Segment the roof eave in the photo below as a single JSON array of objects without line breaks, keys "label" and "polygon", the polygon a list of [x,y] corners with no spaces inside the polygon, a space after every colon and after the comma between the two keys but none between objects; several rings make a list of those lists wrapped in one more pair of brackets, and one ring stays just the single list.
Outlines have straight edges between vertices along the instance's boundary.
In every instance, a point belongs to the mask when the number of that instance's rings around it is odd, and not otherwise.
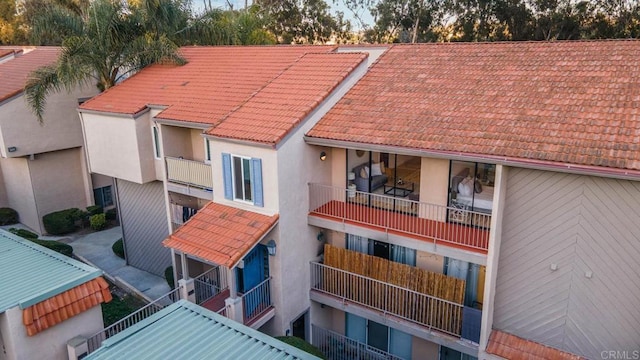
[{"label": "roof eave", "polygon": [[395,153],[401,155],[415,156],[454,160],[477,162],[483,162],[507,166],[541,170],[570,173],[584,175],[591,175],[628,180],[640,180],[640,170],[614,168],[585,165],[530,159],[484,154],[480,154],[424,149],[408,148],[389,145],[384,145],[360,143],[347,141],[314,137],[305,135],[304,139],[308,144],[321,146],[370,151],[385,152]]}]

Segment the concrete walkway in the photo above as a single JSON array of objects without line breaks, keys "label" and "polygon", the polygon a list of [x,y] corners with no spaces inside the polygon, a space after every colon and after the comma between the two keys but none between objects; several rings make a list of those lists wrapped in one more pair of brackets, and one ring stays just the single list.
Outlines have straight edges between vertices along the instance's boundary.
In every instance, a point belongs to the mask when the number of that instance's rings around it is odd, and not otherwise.
[{"label": "concrete walkway", "polygon": [[171,290],[164,278],[125,264],[125,261],[113,253],[112,248],[113,243],[122,237],[122,232],[120,227],[115,227],[102,231],[96,232],[81,236],[76,237],[69,243],[74,249],[74,255],[85,262],[104,271],[106,277],[117,285],[121,287],[132,291],[143,297],[150,302],[166,294]]},{"label": "concrete walkway", "polygon": [[[82,232],[59,236],[40,236],[39,239],[57,241],[71,245],[74,250],[74,255],[82,261],[103,271],[106,278],[121,288],[134,293],[150,302],[166,294],[171,290],[164,278],[125,264],[124,260],[113,253],[112,244],[123,236],[120,226],[101,231],[83,234]],[[22,224],[15,224],[1,227],[6,230],[10,228],[19,228],[31,230]]]}]

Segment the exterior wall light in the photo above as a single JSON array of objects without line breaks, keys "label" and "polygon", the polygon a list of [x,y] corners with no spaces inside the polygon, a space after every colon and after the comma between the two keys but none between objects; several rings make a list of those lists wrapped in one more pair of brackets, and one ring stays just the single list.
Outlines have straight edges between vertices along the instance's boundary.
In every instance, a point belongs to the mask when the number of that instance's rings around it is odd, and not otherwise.
[{"label": "exterior wall light", "polygon": [[325,161],[327,157],[327,155],[325,151],[322,151],[320,154],[320,159],[321,161]]},{"label": "exterior wall light", "polygon": [[266,245],[268,252],[269,255],[271,256],[275,256],[276,254],[276,242],[272,239],[273,240],[269,240],[269,241]]}]

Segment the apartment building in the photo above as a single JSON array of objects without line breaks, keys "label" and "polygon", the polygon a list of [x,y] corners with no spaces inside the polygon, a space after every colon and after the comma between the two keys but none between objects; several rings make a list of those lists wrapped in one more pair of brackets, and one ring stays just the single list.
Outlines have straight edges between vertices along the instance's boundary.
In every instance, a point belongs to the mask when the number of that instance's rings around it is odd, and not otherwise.
[{"label": "apartment building", "polygon": [[593,41],[585,42],[396,45],[385,47],[226,47],[181,49],[189,62],[184,66],[152,66],[79,107],[91,171],[115,178],[129,263],[158,274],[172,264],[177,277],[192,286],[195,303],[273,335],[290,334],[306,338],[332,358],[498,359],[538,355],[544,358],[596,358],[604,351],[631,351],[640,348],[640,314],[634,305],[640,295],[637,279],[640,269],[638,233],[638,112],[640,72],[634,61],[640,53],[639,41]]},{"label": "apartment building", "polygon": [[89,87],[51,95],[48,99],[42,123],[38,122],[26,102],[23,90],[29,74],[39,67],[55,63],[60,49],[53,47],[19,48],[0,47],[0,207],[11,207],[19,213],[20,222],[40,234],[46,233],[42,223],[42,216],[55,211],[76,207],[82,209],[95,203],[108,207],[114,205],[111,179],[103,176],[88,174],[83,147],[83,136],[77,112],[78,99],[95,95],[98,91]]}]

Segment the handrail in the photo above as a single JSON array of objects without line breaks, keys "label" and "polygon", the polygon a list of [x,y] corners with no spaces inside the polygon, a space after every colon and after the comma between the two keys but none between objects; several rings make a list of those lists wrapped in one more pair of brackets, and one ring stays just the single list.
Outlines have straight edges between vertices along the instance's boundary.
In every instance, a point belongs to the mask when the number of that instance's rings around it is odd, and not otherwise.
[{"label": "handrail", "polygon": [[194,287],[196,300],[196,304],[201,304],[214,297],[228,288],[227,279],[226,268],[220,266],[216,266],[197,276],[194,280]]},{"label": "handrail", "polygon": [[391,230],[410,235],[425,237],[432,241],[454,244],[484,251],[488,249],[489,228],[491,220],[491,214],[468,210],[453,206],[446,206],[410,200],[408,198],[396,197],[364,192],[332,186],[309,183],[309,213],[340,219],[344,221],[383,228],[387,231]]},{"label": "handrail", "polygon": [[320,292],[326,293],[339,298],[343,301],[348,301],[380,311],[426,327],[459,337],[461,336],[462,316],[463,305],[371,278],[315,262],[311,262],[311,289]]},{"label": "handrail", "polygon": [[242,299],[244,319],[245,324],[249,323],[261,315],[273,306],[270,291],[270,282],[272,278],[269,277],[245,293],[239,295]]},{"label": "handrail", "polygon": [[190,160],[172,157],[165,157],[167,176],[168,181],[197,187],[208,190],[212,190],[213,180],[213,173],[210,165],[200,161]]},{"label": "handrail", "polygon": [[169,305],[179,300],[179,295],[180,287],[173,290],[155,300],[115,323],[105,328],[99,332],[89,337],[87,341],[88,349],[88,354],[98,349],[101,345],[103,341],[154,314]]},{"label": "handrail", "polygon": [[368,360],[401,360],[403,359],[388,352],[381,350],[347,337],[336,332],[312,324],[312,345],[316,346],[320,351],[330,359],[341,360],[351,359]]}]

